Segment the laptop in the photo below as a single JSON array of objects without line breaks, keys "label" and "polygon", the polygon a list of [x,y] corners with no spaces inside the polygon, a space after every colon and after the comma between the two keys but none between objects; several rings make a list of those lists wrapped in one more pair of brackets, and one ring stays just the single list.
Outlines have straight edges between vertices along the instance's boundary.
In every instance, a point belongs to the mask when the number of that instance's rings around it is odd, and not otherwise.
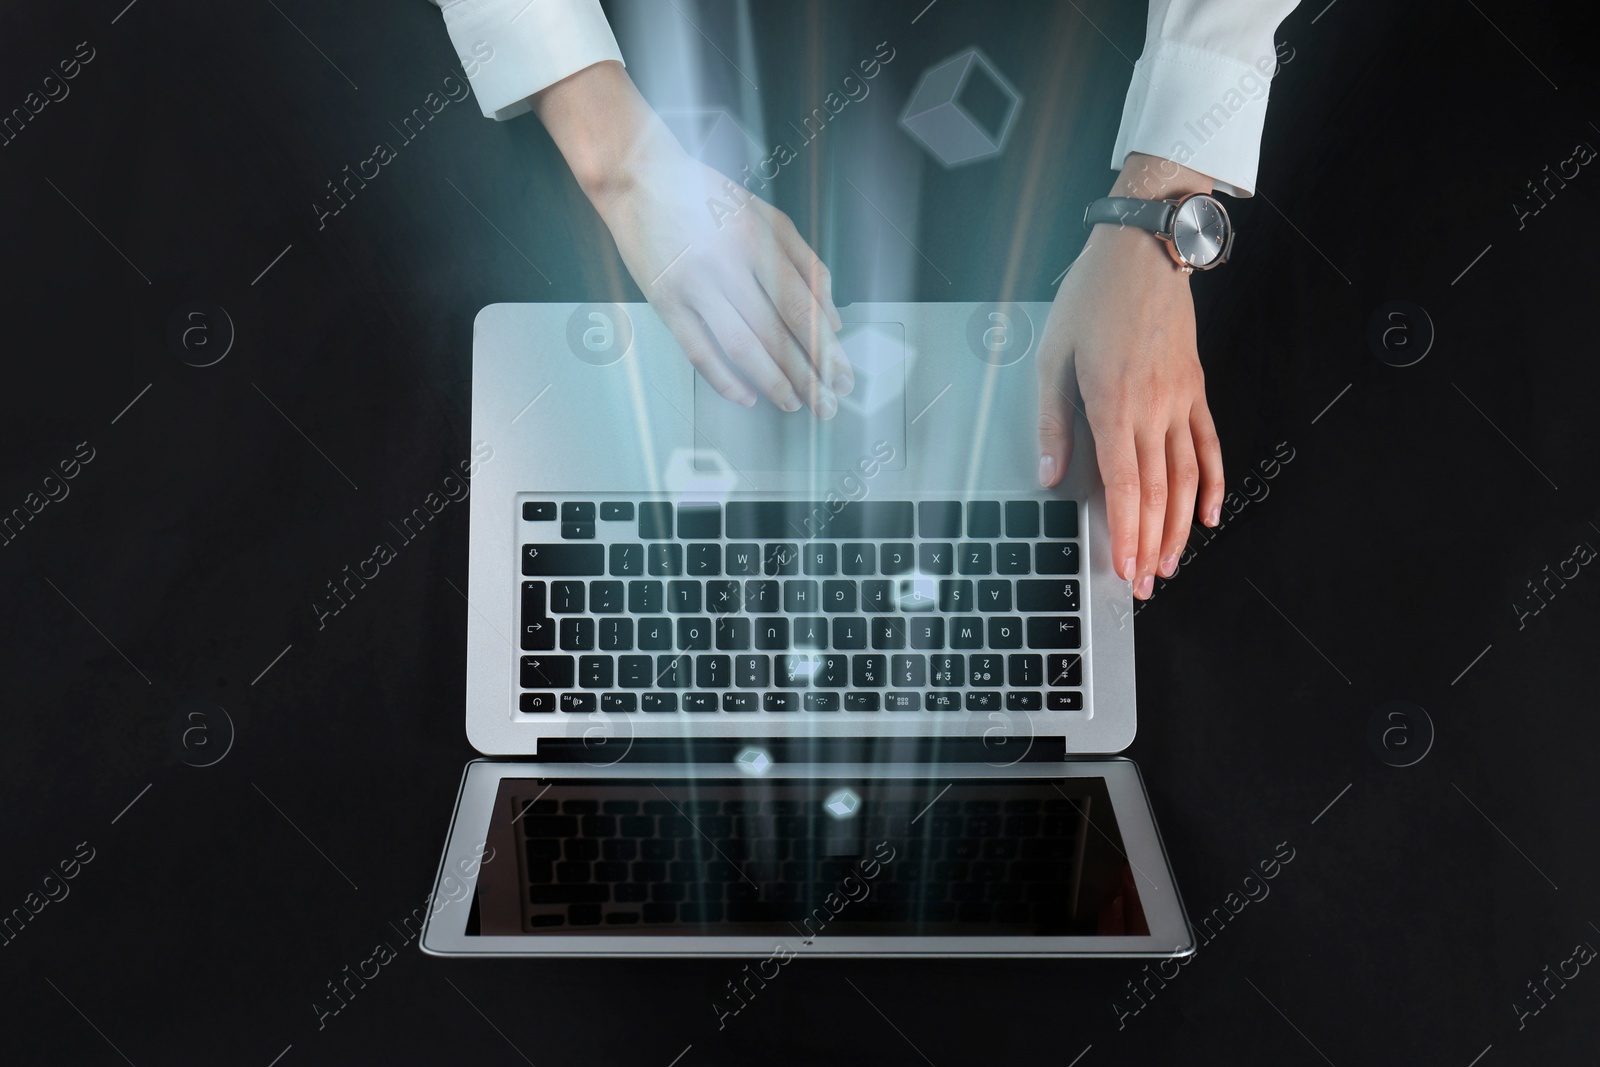
[{"label": "laptop", "polygon": [[1035,347],[1050,307],[1041,303],[859,303],[840,309],[857,384],[833,420],[726,402],[699,378],[648,304],[494,304],[480,311],[474,329],[466,732],[482,758],[465,767],[421,943],[427,953],[455,956],[1137,956],[1186,956],[1195,945],[1137,766],[1118,755],[1136,734],[1132,592],[1113,572],[1092,442],[1081,421],[1069,477],[1053,492],[1037,487]]}]

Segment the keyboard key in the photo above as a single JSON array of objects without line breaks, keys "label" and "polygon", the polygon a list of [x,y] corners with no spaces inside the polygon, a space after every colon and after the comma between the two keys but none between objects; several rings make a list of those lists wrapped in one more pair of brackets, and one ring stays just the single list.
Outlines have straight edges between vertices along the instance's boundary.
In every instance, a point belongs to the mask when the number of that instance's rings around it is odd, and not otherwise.
[{"label": "keyboard key", "polygon": [[661,655],[656,657],[655,682],[660,689],[679,689],[688,688],[692,683],[692,662],[689,656],[675,655]]},{"label": "keyboard key", "polygon": [[965,575],[979,575],[992,573],[992,546],[986,542],[964,542],[957,546],[956,556],[958,573]]},{"label": "keyboard key", "polygon": [[1026,574],[1030,572],[1030,558],[1029,545],[1025,543],[1005,542],[996,546],[996,572],[1000,574]]},{"label": "keyboard key", "polygon": [[835,692],[808,692],[803,695],[803,707],[806,712],[836,712],[840,710],[840,694]]},{"label": "keyboard key", "polygon": [[751,636],[751,621],[747,618],[717,618],[715,622],[715,648],[724,651],[739,651],[750,648]]},{"label": "keyboard key", "polygon": [[598,647],[602,650],[609,651],[630,650],[633,646],[633,620],[629,618],[600,619],[598,630]]},{"label": "keyboard key", "polygon": [[1076,711],[1083,710],[1083,695],[1081,691],[1055,691],[1047,694],[1047,709],[1054,711]]},{"label": "keyboard key", "polygon": [[1014,616],[996,616],[989,619],[989,647],[995,649],[1022,648],[1022,620]]},{"label": "keyboard key", "polygon": [[715,712],[719,710],[719,703],[717,693],[688,693],[683,695],[683,710],[687,712]]},{"label": "keyboard key", "polygon": [[978,616],[961,616],[949,619],[949,643],[951,648],[964,649],[974,649],[983,647],[984,621]]},{"label": "keyboard key", "polygon": [[617,662],[618,674],[618,686],[627,689],[640,689],[649,688],[653,683],[654,673],[653,658],[647,655],[625,655],[619,657]]},{"label": "keyboard key", "polygon": [[560,533],[563,540],[592,540],[595,536],[595,524],[591,522],[562,522],[560,529]]},{"label": "keyboard key", "polygon": [[637,580],[628,582],[628,611],[634,615],[656,613],[663,611],[664,603],[663,582],[649,580]]},{"label": "keyboard key", "polygon": [[584,612],[586,603],[585,584],[580,581],[558,581],[551,583],[550,594],[550,608],[552,613],[568,614]]},{"label": "keyboard key", "polygon": [[555,631],[545,614],[546,585],[542,582],[522,582],[521,613],[523,628],[522,648],[528,651],[551,650],[554,646]]},{"label": "keyboard key", "polygon": [[930,684],[946,687],[959,687],[965,684],[965,667],[964,658],[960,655],[943,654],[929,657],[929,674]]},{"label": "keyboard key", "polygon": [[827,620],[819,616],[803,616],[792,619],[792,634],[791,647],[798,649],[824,649],[828,647],[828,629]]},{"label": "keyboard key", "polygon": [[1038,687],[1044,685],[1042,657],[1036,654],[1019,653],[1008,656],[1008,665],[1012,687]]},{"label": "keyboard key", "polygon": [[968,690],[965,695],[965,706],[967,711],[995,711],[1000,710],[1002,702],[1002,696],[999,691],[985,690]]},{"label": "keyboard key", "polygon": [[847,543],[842,546],[841,555],[842,573],[849,575],[870,575],[875,573],[876,555],[876,546],[869,543]]},{"label": "keyboard key", "polygon": [[759,545],[752,543],[728,544],[725,549],[725,572],[730,575],[757,575],[761,573],[761,551]]},{"label": "keyboard key", "polygon": [[1007,580],[985,580],[978,583],[977,594],[978,609],[985,612],[1012,611],[1011,581]]},{"label": "keyboard key", "polygon": [[784,650],[790,647],[789,640],[789,620],[784,617],[763,617],[755,620],[754,631],[754,644],[756,649],[773,650]]},{"label": "keyboard key", "polygon": [[677,508],[677,524],[678,538],[686,540],[715,540],[721,538],[722,510],[720,504],[683,504]]},{"label": "keyboard key", "polygon": [[631,521],[634,517],[634,506],[632,502],[601,502],[600,507],[600,517],[602,521]]},{"label": "keyboard key", "polygon": [[590,611],[596,614],[621,614],[624,610],[624,584],[619,581],[594,581],[589,583]]},{"label": "keyboard key", "polygon": [[877,712],[880,708],[880,694],[874,693],[846,692],[844,696],[844,709],[849,712]]},{"label": "keyboard key", "polygon": [[699,612],[701,608],[702,587],[699,581],[672,581],[667,583],[667,611],[677,614]]},{"label": "keyboard key", "polygon": [[879,579],[870,579],[860,582],[861,602],[862,610],[866,612],[887,613],[895,610],[896,602],[896,582]]},{"label": "keyboard key", "polygon": [[574,502],[570,501],[562,504],[561,509],[561,522],[566,523],[584,523],[593,524],[596,519],[596,505],[592,502]]},{"label": "keyboard key", "polygon": [[662,650],[671,649],[673,642],[673,628],[671,619],[660,617],[650,617],[638,620],[638,647],[642,650]]},{"label": "keyboard key", "polygon": [[645,712],[678,712],[678,695],[674,693],[643,693],[641,697],[641,710]]},{"label": "keyboard key", "polygon": [[738,687],[749,689],[763,688],[771,684],[770,677],[770,658],[764,655],[747,655],[734,656],[735,683]]},{"label": "keyboard key", "polygon": [[586,651],[595,648],[595,621],[587,618],[577,618],[560,620],[560,647],[565,651]]},{"label": "keyboard key", "polygon": [[526,576],[600,576],[604,575],[605,546],[594,544],[529,544],[523,548],[522,572]]},{"label": "keyboard key", "polygon": [[762,540],[803,535],[809,537],[823,536],[834,539],[908,537],[914,536],[914,509],[911,502],[885,501],[792,501],[770,502],[732,501],[725,506],[727,537]]},{"label": "keyboard key", "polygon": [[943,575],[953,573],[955,550],[953,545],[947,542],[922,542],[918,548],[918,569],[922,574]]},{"label": "keyboard key", "polygon": [[1027,643],[1029,648],[1056,649],[1075,649],[1081,646],[1079,619],[1074,617],[1037,616],[1027,619]]},{"label": "keyboard key", "polygon": [[921,701],[921,694],[916,692],[892,692],[885,694],[884,701],[885,711],[920,711],[922,706]]},{"label": "keyboard key", "polygon": [[681,650],[707,650],[711,648],[712,636],[712,621],[705,617],[686,617],[677,619],[677,648]]},{"label": "keyboard key", "polygon": [[998,538],[1001,533],[1001,507],[998,501],[974,501],[967,504],[967,536],[974,538]]},{"label": "keyboard key", "polygon": [[843,650],[863,649],[867,647],[867,619],[860,617],[841,617],[833,619],[833,638],[832,647]]},{"label": "keyboard key", "polygon": [[1083,686],[1081,654],[1052,654],[1047,657],[1046,685],[1052,687],[1075,688]]},{"label": "keyboard key", "polygon": [[713,577],[721,574],[721,564],[722,550],[720,545],[712,543],[695,543],[687,546],[686,559],[686,573],[693,576]]},{"label": "keyboard key", "polygon": [[940,612],[957,613],[973,610],[974,596],[973,583],[969,580],[955,580],[945,579],[938,582],[938,602]]},{"label": "keyboard key", "polygon": [[623,712],[630,713],[636,711],[636,693],[602,693],[600,697],[600,707],[603,712]]},{"label": "keyboard key", "polygon": [[744,610],[749,613],[773,613],[779,611],[779,597],[780,585],[777,581],[763,580],[746,580],[744,587]]},{"label": "keyboard key", "polygon": [[1042,709],[1042,698],[1040,693],[1035,691],[1013,691],[1006,692],[1006,711],[1036,711]]},{"label": "keyboard key", "polygon": [[732,580],[714,580],[706,583],[706,610],[716,614],[728,614],[737,613],[741,606],[741,588],[739,582]]},{"label": "keyboard key", "polygon": [[803,553],[802,564],[804,573],[810,575],[831,575],[837,573],[837,546],[830,543],[813,542],[807,545]]},{"label": "keyboard key", "polygon": [[901,611],[916,612],[932,611],[937,601],[937,580],[932,578],[917,577],[901,580],[898,585],[897,604]]},{"label": "keyboard key", "polygon": [[521,689],[561,689],[573,687],[575,680],[576,662],[574,657],[557,655],[522,656],[521,665]]},{"label": "keyboard key", "polygon": [[791,712],[799,709],[799,694],[794,692],[768,692],[763,695],[763,707],[766,712]]},{"label": "keyboard key", "polygon": [[557,517],[557,505],[553,502],[524,502],[522,506],[522,517],[524,521],[554,521]]},{"label": "keyboard key", "polygon": [[934,649],[945,647],[945,621],[942,617],[932,616],[924,616],[908,620],[906,627],[911,648]]},{"label": "keyboard key", "polygon": [[725,689],[731,684],[731,657],[724,655],[703,655],[695,657],[695,684],[699,689]]},{"label": "keyboard key", "polygon": [[813,580],[790,580],[783,583],[783,611],[793,614],[817,611],[820,594],[819,583]]},{"label": "keyboard key", "polygon": [[643,575],[644,571],[644,546],[639,544],[614,544],[609,547],[610,575],[618,577]]},{"label": "keyboard key", "polygon": [[674,536],[674,514],[672,504],[667,502],[644,502],[639,505],[639,535],[641,540],[668,540]]},{"label": "keyboard key", "polygon": [[892,684],[907,687],[926,685],[926,657],[918,654],[902,654],[891,657]]},{"label": "keyboard key", "polygon": [[851,665],[851,684],[857,688],[880,688],[886,685],[888,679],[886,657],[881,655],[864,654],[852,656]]},{"label": "keyboard key", "polygon": [[856,612],[856,600],[857,596],[856,583],[846,580],[831,580],[822,583],[822,609],[829,612]]},{"label": "keyboard key", "polygon": [[1000,655],[990,654],[976,654],[968,656],[968,684],[976,686],[998,686],[1004,684],[1004,660]]},{"label": "keyboard key", "polygon": [[[1077,580],[1020,580],[1016,582],[1016,594],[1017,610],[1024,612],[1076,612],[1079,607],[1079,588]],[[1041,545],[1041,557],[1045,554]]]},{"label": "keyboard key", "polygon": [[871,638],[871,646],[875,649],[898,649],[906,647],[906,619],[894,615],[893,617],[876,617],[870,620]]},{"label": "keyboard key", "polygon": [[738,692],[730,692],[722,694],[722,708],[724,712],[754,712],[759,710],[759,704],[758,695],[754,693]]},{"label": "keyboard key", "polygon": [[1079,570],[1078,546],[1074,543],[1066,542],[1059,543],[1043,542],[1035,546],[1036,568],[1038,574],[1077,574]]},{"label": "keyboard key", "polygon": [[1039,501],[1027,499],[1025,500],[1012,500],[1005,502],[1006,537],[1016,539],[1029,539],[1038,537],[1040,532]]},{"label": "keyboard key", "polygon": [[962,514],[963,508],[961,502],[945,502],[925,501],[918,505],[919,534],[923,538],[954,538],[961,536]]},{"label": "keyboard key", "polygon": [[557,708],[557,704],[555,694],[547,692],[535,692],[533,693],[521,693],[519,700],[519,710],[525,713],[541,713],[554,712]]},{"label": "keyboard key", "polygon": [[683,549],[682,544],[671,543],[667,544],[653,544],[646,546],[646,564],[647,572],[652,575],[678,575],[682,573]]},{"label": "keyboard key", "polygon": [[957,692],[927,692],[926,697],[926,706],[928,711],[950,711],[961,710],[961,694]]},{"label": "keyboard key", "polygon": [[567,713],[588,713],[596,711],[598,704],[596,695],[591,693],[575,692],[560,693],[560,711]]},{"label": "keyboard key", "polygon": [[1076,501],[1049,500],[1044,503],[1044,536],[1048,538],[1059,538],[1066,539],[1078,537],[1078,511]]},{"label": "keyboard key", "polygon": [[792,575],[798,573],[799,559],[799,547],[793,543],[765,544],[763,551],[763,572],[767,575]]},{"label": "keyboard key", "polygon": [[913,546],[908,543],[890,543],[882,545],[881,558],[881,570],[884,575],[897,575],[910,573],[915,566],[915,555]]}]

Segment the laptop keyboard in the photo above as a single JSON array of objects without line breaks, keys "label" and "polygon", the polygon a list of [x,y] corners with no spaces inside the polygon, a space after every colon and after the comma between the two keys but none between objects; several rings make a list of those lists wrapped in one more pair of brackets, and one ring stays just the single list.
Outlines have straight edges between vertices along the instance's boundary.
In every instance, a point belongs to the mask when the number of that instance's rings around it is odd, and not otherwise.
[{"label": "laptop keyboard", "polygon": [[650,500],[523,500],[518,530],[521,547],[519,711],[531,715],[583,713],[822,713],[1080,711],[1084,708],[1078,505],[1074,501],[1023,499],[970,501],[735,501],[697,505]]}]

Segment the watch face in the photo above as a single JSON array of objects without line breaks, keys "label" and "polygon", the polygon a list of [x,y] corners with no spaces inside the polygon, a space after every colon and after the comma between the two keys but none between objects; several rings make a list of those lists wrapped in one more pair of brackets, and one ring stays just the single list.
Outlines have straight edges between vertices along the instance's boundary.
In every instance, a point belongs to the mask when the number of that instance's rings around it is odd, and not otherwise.
[{"label": "watch face", "polygon": [[1190,266],[1203,269],[1216,263],[1227,245],[1229,221],[1220,203],[1208,195],[1201,194],[1188,197],[1178,208],[1172,224],[1172,239],[1174,247],[1184,262]]}]

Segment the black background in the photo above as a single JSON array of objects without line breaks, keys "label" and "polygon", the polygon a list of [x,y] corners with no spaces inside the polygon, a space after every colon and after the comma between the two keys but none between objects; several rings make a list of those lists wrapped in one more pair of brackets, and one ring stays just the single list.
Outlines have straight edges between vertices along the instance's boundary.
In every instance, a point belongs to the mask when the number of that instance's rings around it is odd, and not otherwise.
[{"label": "black background", "polygon": [[[498,125],[453,103],[322,231],[310,205],[456,66],[438,11],[411,1],[9,4],[0,18],[0,110],[10,111],[86,39],[96,56],[1,154],[6,386],[0,390],[0,512],[8,514],[85,440],[96,458],[0,552],[0,597],[8,634],[0,662],[0,911],[15,908],[83,841],[95,857],[1,952],[0,1058],[14,1062],[299,1064],[368,1062],[611,1063],[1078,1063],[1593,1063],[1600,978],[1583,969],[1534,1016],[1526,984],[1599,937],[1594,675],[1600,578],[1586,566],[1518,626],[1527,583],[1599,539],[1593,163],[1518,226],[1526,183],[1600,138],[1591,29],[1559,6],[1484,0],[1403,5],[1313,0],[1286,20],[1256,199],[1230,202],[1240,234],[1234,264],[1194,282],[1209,391],[1234,486],[1286,441],[1295,456],[1138,615],[1140,763],[1192,916],[1210,912],[1285,841],[1295,859],[1138,1013],[1117,1019],[1142,962],[795,962],[720,1033],[711,1005],[738,970],[727,962],[439,961],[410,946],[320,1031],[311,1002],[425,900],[463,763],[466,506],[454,505],[320,631],[308,605],[469,454],[470,320],[491,301],[628,298],[608,239],[532,117]],[[915,292],[878,292],[850,262],[832,261],[841,299],[994,299],[1009,263],[1011,296],[1043,300],[1084,239],[1075,218],[1111,182],[1106,163],[1143,27],[1143,4],[977,4],[911,3],[759,9],[753,26],[769,123],[809,111],[828,81],[887,39],[897,52],[867,100],[841,116],[841,144],[906,138],[894,121],[922,69],[975,43],[1015,82],[1024,100],[1005,154],[955,171],[924,163],[916,218],[894,220],[927,257]],[[872,226],[886,247],[905,239],[840,183],[860,160],[823,137],[771,193],[830,259],[832,232]],[[1438,337],[1420,364],[1386,366],[1365,340],[1370,317],[1393,298],[1425,307]],[[215,367],[188,367],[167,342],[169,319],[194,298],[226,307],[238,339]],[[1391,699],[1425,707],[1437,736],[1419,764],[1389,767],[1368,740],[1369,718]],[[208,749],[181,738],[194,699],[227,709],[233,747],[209,768],[228,727],[212,714]],[[710,3],[684,12],[732,50],[729,13]]]}]

